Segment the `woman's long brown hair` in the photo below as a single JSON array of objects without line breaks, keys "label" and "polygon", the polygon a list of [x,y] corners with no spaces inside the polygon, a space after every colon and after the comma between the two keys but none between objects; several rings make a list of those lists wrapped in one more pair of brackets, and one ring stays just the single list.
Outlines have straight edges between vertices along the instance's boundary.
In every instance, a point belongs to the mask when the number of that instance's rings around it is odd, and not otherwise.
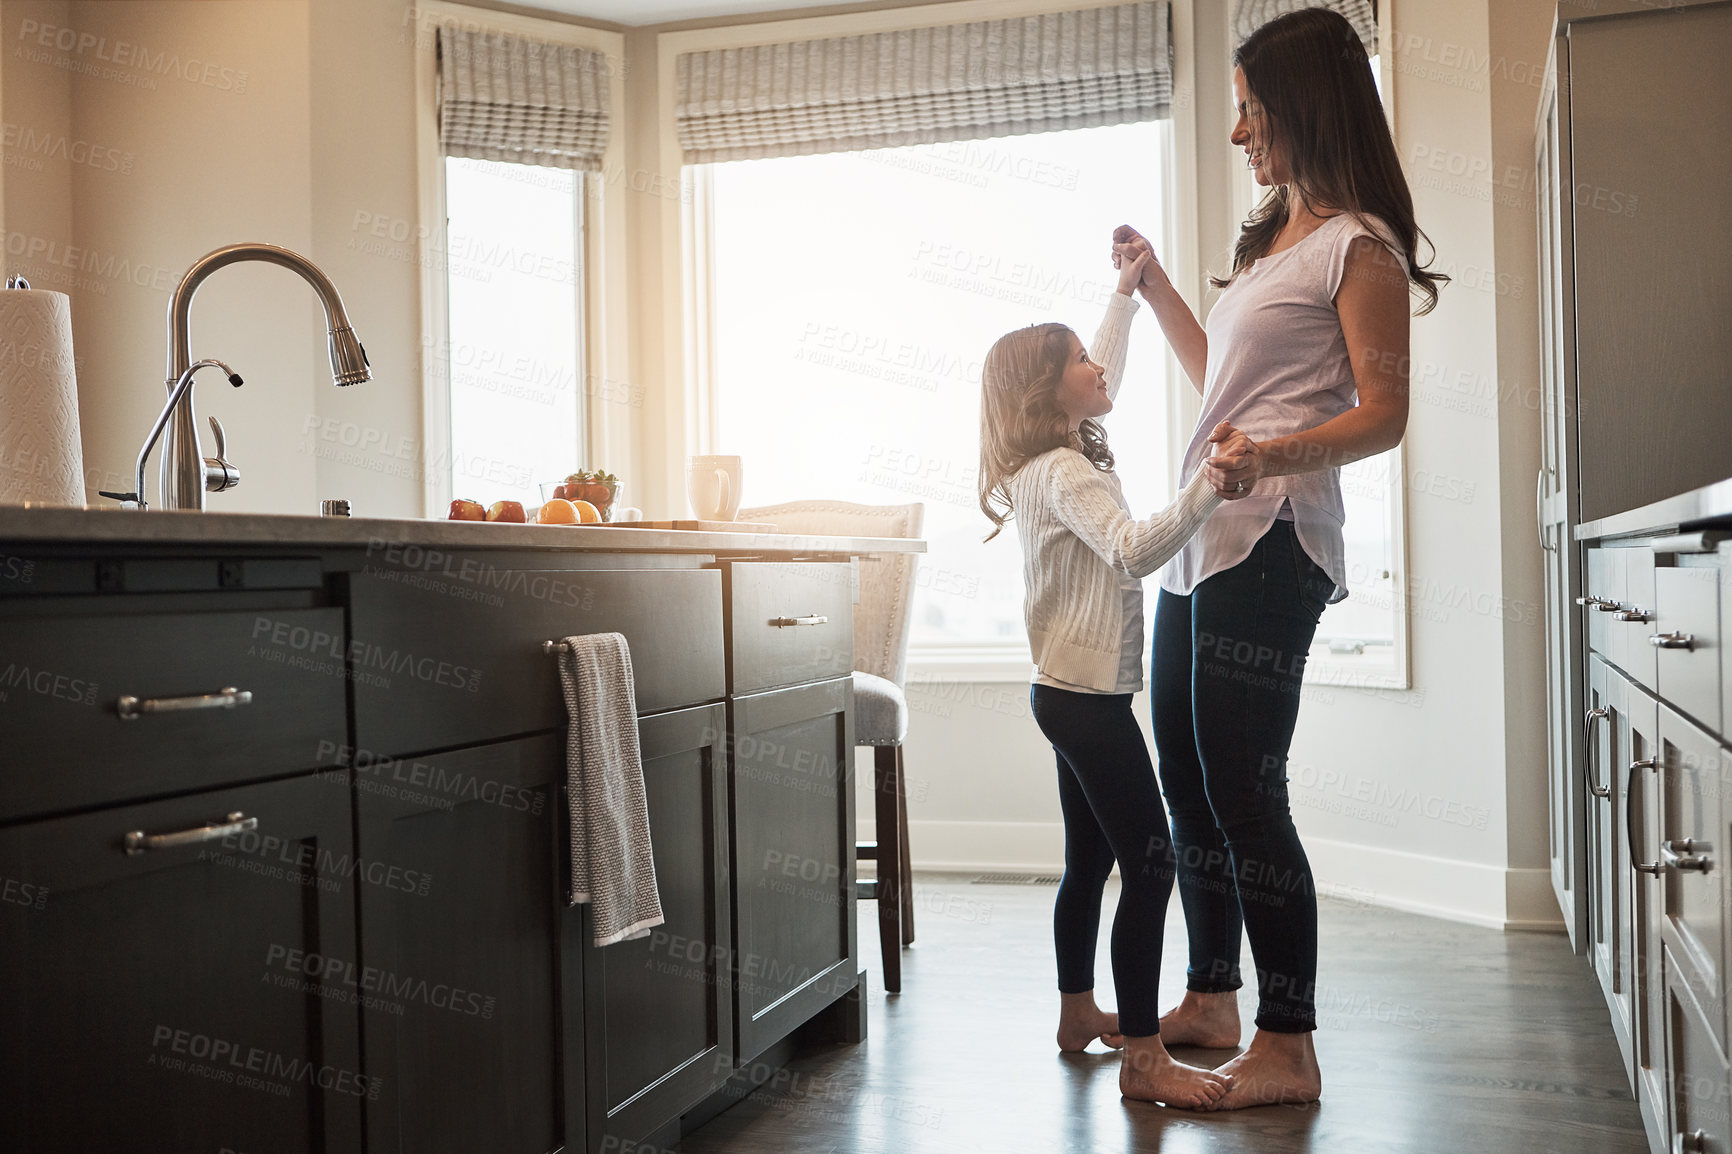
[{"label": "woman's long brown hair", "polygon": [[1451,278],[1417,264],[1417,242],[1426,238],[1416,224],[1411,195],[1382,110],[1363,43],[1345,17],[1325,8],[1308,8],[1286,14],[1258,28],[1237,48],[1232,62],[1243,71],[1249,96],[1260,107],[1261,119],[1253,114],[1253,152],[1277,140],[1290,183],[1273,187],[1244,223],[1234,248],[1232,277],[1210,279],[1216,287],[1224,287],[1254,261],[1267,254],[1289,217],[1290,198],[1296,195],[1321,216],[1333,211],[1381,219],[1404,249],[1408,281],[1423,299],[1420,316],[1434,309],[1440,286]]},{"label": "woman's long brown hair", "polygon": [[1057,399],[1057,387],[1071,356],[1072,330],[1063,324],[1045,323],[1013,331],[997,340],[985,358],[982,374],[980,457],[977,481],[980,507],[994,527],[984,540],[996,537],[1013,512],[1008,484],[1027,461],[1054,448],[1068,446],[1077,449],[1098,469],[1109,472],[1115,464],[1100,423],[1086,418],[1074,433]]}]

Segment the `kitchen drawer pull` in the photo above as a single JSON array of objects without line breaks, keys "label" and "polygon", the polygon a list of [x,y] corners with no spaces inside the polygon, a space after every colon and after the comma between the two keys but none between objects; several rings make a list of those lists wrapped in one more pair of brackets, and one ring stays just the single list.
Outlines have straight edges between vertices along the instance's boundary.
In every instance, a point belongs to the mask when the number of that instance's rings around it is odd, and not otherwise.
[{"label": "kitchen drawer pull", "polygon": [[250,704],[254,698],[252,692],[232,687],[224,687],[216,693],[175,697],[142,699],[127,694],[118,698],[116,704],[118,714],[122,720],[133,720],[148,714],[214,709],[231,709],[236,706]]},{"label": "kitchen drawer pull", "polygon": [[1602,600],[1597,599],[1594,608],[1601,612],[1605,613],[1622,612],[1626,607],[1621,603],[1616,601]]},{"label": "kitchen drawer pull", "polygon": [[258,828],[258,819],[233,811],[221,822],[164,834],[147,834],[138,830],[127,832],[123,839],[125,851],[128,855],[138,855],[148,851],[173,849],[222,839]]},{"label": "kitchen drawer pull", "polygon": [[1674,1135],[1672,1146],[1673,1154],[1706,1154],[1707,1148],[1707,1135],[1705,1131],[1699,1129],[1689,1133],[1679,1132]]},{"label": "kitchen drawer pull", "polygon": [[1712,857],[1706,852],[1712,849],[1711,844],[1686,838],[1663,841],[1661,845],[1661,864],[1665,867],[1684,871],[1707,872],[1712,868]]},{"label": "kitchen drawer pull", "polygon": [[1657,767],[1657,759],[1650,758],[1632,762],[1630,766],[1629,791],[1626,801],[1626,826],[1627,844],[1633,868],[1638,874],[1659,875],[1665,866],[1661,863],[1646,863],[1635,860],[1638,849],[1638,839],[1635,823],[1636,801],[1641,780],[1640,770]]},{"label": "kitchen drawer pull", "polygon": [[772,627],[813,626],[827,624],[829,619],[827,615],[810,615],[797,617],[778,617],[770,619],[769,623]]},{"label": "kitchen drawer pull", "polygon": [[1647,622],[1653,620],[1652,615],[1638,607],[1633,606],[1618,613],[1618,620],[1628,622]]},{"label": "kitchen drawer pull", "polygon": [[1589,595],[1575,597],[1575,602],[1578,606],[1591,607],[1599,607],[1609,603],[1597,596]]},{"label": "kitchen drawer pull", "polygon": [[1587,711],[1584,720],[1584,739],[1586,746],[1584,761],[1585,774],[1590,791],[1595,797],[1608,798],[1612,795],[1609,787],[1601,787],[1598,783],[1596,767],[1597,761],[1597,748],[1593,737],[1594,723],[1599,720],[1608,716],[1610,711],[1600,706]]},{"label": "kitchen drawer pull", "polygon": [[1693,650],[1695,641],[1693,634],[1673,631],[1675,632],[1650,635],[1649,640],[1650,644],[1657,648],[1664,649],[1676,649]]}]

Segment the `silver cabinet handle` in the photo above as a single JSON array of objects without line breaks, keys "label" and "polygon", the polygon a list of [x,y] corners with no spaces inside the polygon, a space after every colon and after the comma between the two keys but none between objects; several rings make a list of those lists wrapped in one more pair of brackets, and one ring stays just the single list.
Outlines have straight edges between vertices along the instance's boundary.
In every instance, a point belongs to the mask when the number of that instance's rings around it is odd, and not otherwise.
[{"label": "silver cabinet handle", "polygon": [[1596,599],[1594,608],[1601,612],[1606,613],[1620,612],[1626,608],[1621,602],[1600,599]]},{"label": "silver cabinet handle", "polygon": [[1707,872],[1713,867],[1709,852],[1712,848],[1711,843],[1685,838],[1663,841],[1661,845],[1661,863],[1663,867],[1676,869],[1682,871]]},{"label": "silver cabinet handle", "polygon": [[1670,633],[1662,633],[1650,635],[1648,640],[1654,647],[1662,649],[1676,649],[1693,650],[1695,640],[1692,634],[1675,631]]},{"label": "silver cabinet handle", "polygon": [[134,720],[146,714],[151,714],[214,709],[231,709],[236,706],[250,704],[254,698],[251,691],[240,690],[234,687],[225,687],[213,694],[193,695],[177,697],[141,699],[127,694],[118,698],[116,704],[118,715],[124,720]]},{"label": "silver cabinet handle", "polygon": [[138,830],[126,832],[123,839],[125,852],[129,855],[138,855],[148,851],[173,849],[222,839],[239,833],[256,829],[259,819],[232,811],[221,823],[210,823],[196,828],[161,834],[148,834]]},{"label": "silver cabinet handle", "polygon": [[1595,595],[1586,595],[1575,598],[1575,603],[1580,606],[1593,608],[1603,612],[1611,612],[1623,608],[1617,602],[1607,600]]},{"label": "silver cabinet handle", "polygon": [[1672,1146],[1673,1154],[1706,1154],[1707,1148],[1707,1135],[1705,1131],[1699,1129],[1689,1133],[1679,1132],[1674,1135]]},{"label": "silver cabinet handle", "polygon": [[1635,805],[1641,780],[1640,771],[1651,768],[1658,768],[1658,760],[1653,757],[1632,762],[1630,766],[1629,795],[1626,801],[1626,826],[1627,842],[1633,868],[1638,874],[1659,875],[1664,867],[1662,863],[1645,863],[1636,860],[1639,839],[1634,825]]},{"label": "silver cabinet handle", "polygon": [[1546,470],[1542,468],[1536,475],[1536,493],[1535,497],[1536,523],[1541,551],[1551,552],[1551,546],[1548,541],[1543,510],[1544,482]]},{"label": "silver cabinet handle", "polygon": [[1638,607],[1633,606],[1618,613],[1618,620],[1628,622],[1647,622],[1653,620],[1652,615]]},{"label": "silver cabinet handle", "polygon": [[1608,716],[1610,711],[1601,707],[1596,707],[1587,711],[1584,720],[1584,739],[1586,744],[1585,761],[1585,775],[1590,792],[1597,798],[1610,798],[1611,790],[1598,784],[1596,767],[1597,759],[1597,748],[1594,742],[1593,733],[1595,722]]},{"label": "silver cabinet handle", "polygon": [[811,615],[795,617],[778,617],[770,619],[769,624],[778,628],[796,626],[813,626],[826,624],[828,619],[827,615]]}]

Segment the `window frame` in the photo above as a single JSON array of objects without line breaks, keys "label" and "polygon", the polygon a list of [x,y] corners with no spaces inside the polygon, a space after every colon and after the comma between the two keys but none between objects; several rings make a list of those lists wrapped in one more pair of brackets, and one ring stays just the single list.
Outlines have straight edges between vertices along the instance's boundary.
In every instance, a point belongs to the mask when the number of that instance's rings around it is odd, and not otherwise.
[{"label": "window frame", "polygon": [[625,91],[625,37],[621,33],[436,0],[422,0],[410,13],[415,22],[416,136],[418,186],[422,427],[423,445],[423,517],[439,516],[452,498],[451,474],[450,337],[447,261],[448,242],[444,154],[438,131],[437,29],[447,25],[522,36],[602,52],[608,60],[612,119],[601,173],[578,173],[581,199],[576,208],[580,237],[578,299],[582,389],[578,401],[583,431],[581,455],[625,476],[633,464],[631,422],[617,404],[595,404],[596,397],[637,396],[630,388],[628,310],[624,280],[627,234],[620,175],[625,171],[626,102]]}]

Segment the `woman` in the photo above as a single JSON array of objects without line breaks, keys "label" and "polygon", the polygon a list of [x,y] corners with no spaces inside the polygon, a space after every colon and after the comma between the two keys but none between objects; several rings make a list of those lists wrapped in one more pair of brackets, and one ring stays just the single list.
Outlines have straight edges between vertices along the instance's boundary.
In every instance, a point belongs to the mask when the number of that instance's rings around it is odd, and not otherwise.
[{"label": "woman", "polygon": [[[1140,579],[1169,560],[1221,500],[1208,475],[1198,474],[1171,507],[1143,521],[1130,518],[1099,419],[1112,409],[1136,298],[1131,295],[1150,257],[1125,251],[1118,284],[1094,344],[1097,365],[1072,331],[1060,324],[1035,325],[1007,334],[994,344],[983,365],[979,502],[996,535],[1014,512],[1022,547],[1026,593],[1024,613],[1036,669],[1031,695],[1034,718],[1055,751],[1065,835],[1065,868],[1053,914],[1061,1008],[1057,1042],[1064,1051],[1082,1050],[1097,1038],[1124,1047],[1119,1088],[1128,1097],[1196,1108],[1220,1100],[1232,1079],[1172,1060],[1159,1037],[1158,986],[1163,928],[1174,872],[1170,835],[1152,763],[1131,708],[1132,695],[1140,689],[1143,629]],[[1123,885],[1112,933],[1112,960],[1120,1012],[1104,1013],[1094,999],[1094,956],[1104,884],[1116,860]],[[1211,434],[1226,461],[1240,465],[1245,439],[1224,423]]]},{"label": "woman", "polygon": [[[1230,137],[1268,194],[1241,228],[1231,270],[1204,330],[1152,260],[1139,284],[1187,376],[1203,396],[1203,413],[1181,469],[1187,479],[1199,469],[1208,430],[1229,419],[1253,440],[1227,460],[1216,458],[1210,475],[1232,490],[1257,484],[1253,495],[1219,509],[1163,570],[1156,614],[1151,699],[1161,781],[1170,811],[1189,946],[1187,993],[1160,1024],[1168,1045],[1237,1046],[1240,926],[1249,935],[1258,982],[1257,1032],[1244,1052],[1219,1069],[1235,1081],[1214,1109],[1315,1100],[1322,1090],[1314,1047],[1317,914],[1310,868],[1289,814],[1286,763],[1297,716],[1303,665],[1322,611],[1345,596],[1339,467],[1399,444],[1407,421],[1408,294],[1411,284],[1429,312],[1446,277],[1418,267],[1413,256],[1420,233],[1363,47],[1345,18],[1325,9],[1306,9],[1278,18],[1252,33],[1233,56],[1237,122]],[[1114,236],[1140,254],[1148,243],[1125,227]]]}]

